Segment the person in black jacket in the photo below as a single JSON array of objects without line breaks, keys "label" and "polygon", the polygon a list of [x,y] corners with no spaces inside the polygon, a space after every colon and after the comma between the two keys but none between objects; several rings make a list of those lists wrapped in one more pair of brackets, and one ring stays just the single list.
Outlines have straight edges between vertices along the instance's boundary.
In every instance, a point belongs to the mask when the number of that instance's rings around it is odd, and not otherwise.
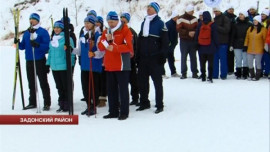
[{"label": "person in black jacket", "polygon": [[[129,27],[130,31],[132,32],[133,40],[133,57],[131,57],[131,67],[130,78],[131,92],[132,100],[130,104],[131,105],[139,105],[139,94],[138,79],[137,64],[135,58],[137,57],[135,57],[137,50],[137,34],[133,28]],[[130,20],[130,14],[128,13],[122,13],[121,18],[122,23],[124,24],[128,24]]]},{"label": "person in black jacket", "polygon": [[243,79],[247,79],[248,73],[249,68],[248,70],[247,56],[247,52],[243,50],[244,46],[245,36],[246,38],[246,33],[248,29],[252,24],[249,20],[248,15],[248,13],[244,11],[241,11],[236,21],[236,23],[232,28],[232,32],[230,44],[230,51],[234,51],[236,62],[236,72],[235,74],[237,79],[241,79],[241,76]]},{"label": "person in black jacket", "polygon": [[145,19],[141,25],[141,30],[139,34],[138,41],[137,55],[138,65],[139,86],[140,92],[140,106],[136,111],[141,111],[150,108],[150,102],[148,98],[149,90],[149,77],[150,75],[154,83],[155,88],[156,104],[156,109],[155,113],[159,113],[163,111],[163,90],[162,77],[162,73],[166,60],[166,56],[168,48],[169,41],[168,40],[168,31],[164,23],[160,18],[158,14],[160,7],[156,2],[153,2],[148,5],[147,10],[147,15]]},{"label": "person in black jacket", "polygon": [[213,10],[215,15],[214,22],[216,23],[218,32],[219,44],[219,48],[215,55],[214,60],[214,64],[213,77],[214,79],[218,79],[219,75],[219,66],[221,71],[220,78],[223,80],[227,79],[228,68],[227,59],[227,55],[229,40],[230,25],[230,21],[225,15],[221,13],[221,11],[219,7],[214,7]]},{"label": "person in black jacket", "polygon": [[171,18],[166,24],[168,31],[169,42],[168,57],[168,62],[171,72],[171,76],[174,77],[179,77],[181,76],[177,74],[176,69],[174,63],[175,62],[174,53],[175,48],[178,43],[178,32],[176,30],[176,21],[179,17],[179,16],[176,12],[172,12],[172,14]]},{"label": "person in black jacket", "polygon": [[[237,17],[234,13],[234,6],[232,5],[230,6],[229,6],[227,10],[224,13],[224,15],[228,17],[230,20],[231,24],[230,33],[229,31],[230,38],[232,33],[232,28],[236,22],[236,17]],[[227,55],[228,71],[228,75],[232,75],[234,72],[234,52],[230,50],[227,51]],[[230,39],[229,41],[231,41]]]}]

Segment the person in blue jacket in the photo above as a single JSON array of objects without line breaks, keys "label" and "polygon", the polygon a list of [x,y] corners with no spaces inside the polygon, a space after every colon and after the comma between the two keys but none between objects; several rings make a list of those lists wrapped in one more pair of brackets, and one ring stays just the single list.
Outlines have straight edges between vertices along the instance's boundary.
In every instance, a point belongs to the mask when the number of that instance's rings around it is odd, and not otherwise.
[{"label": "person in blue jacket", "polygon": [[[69,110],[67,90],[67,73],[66,56],[66,52],[67,46],[65,46],[65,38],[63,30],[64,29],[64,25],[62,21],[56,21],[54,24],[54,36],[53,36],[49,46],[49,53],[46,65],[49,65],[52,70],[52,72],[56,85],[56,89],[57,87],[59,97],[58,98],[58,103],[60,107],[56,112],[66,112]],[[71,56],[72,66],[74,66],[75,62],[75,56],[73,53]],[[70,43],[72,48],[74,48],[74,44],[71,37],[70,39]]]},{"label": "person in blue jacket", "polygon": [[[97,31],[95,29],[96,18],[92,16],[87,16],[84,21],[84,27],[80,33],[79,40],[79,47],[77,51],[77,52],[81,59],[80,58],[81,72],[81,82],[83,94],[84,98],[86,99],[87,107],[81,114],[84,115],[89,115],[87,116],[94,115],[96,112],[96,108],[94,108],[94,99],[95,101],[95,105],[98,105],[99,100],[99,83],[102,70],[102,67],[104,52],[99,51],[97,47],[97,43],[99,39],[100,35],[101,34]],[[91,75],[88,75],[92,72],[92,80],[90,82],[89,78]],[[91,60],[91,65],[90,63]]]},{"label": "person in blue jacket", "polygon": [[[21,50],[25,50],[26,65],[26,69],[29,89],[29,105],[25,107],[25,109],[29,109],[36,108],[37,103],[36,98],[35,81],[34,60],[35,58],[36,68],[36,72],[42,92],[43,96],[44,104],[43,110],[49,110],[51,105],[50,89],[47,78],[47,74],[49,71],[48,67],[46,65],[46,59],[45,54],[48,52],[49,48],[50,37],[48,31],[41,27],[39,21],[40,21],[40,17],[37,13],[32,13],[29,18],[30,22],[30,26],[26,31],[25,30],[21,43],[19,39],[14,38],[14,43],[19,43],[19,49]],[[33,50],[34,52],[34,58],[33,55]]]}]

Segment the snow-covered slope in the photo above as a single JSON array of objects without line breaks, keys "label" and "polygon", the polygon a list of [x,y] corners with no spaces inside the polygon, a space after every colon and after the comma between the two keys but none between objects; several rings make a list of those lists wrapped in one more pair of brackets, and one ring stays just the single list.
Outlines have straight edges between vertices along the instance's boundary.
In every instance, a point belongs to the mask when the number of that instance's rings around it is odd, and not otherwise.
[{"label": "snow-covered slope", "polygon": [[[134,0],[128,4],[125,0],[61,0],[41,0],[36,4],[32,3],[32,4],[19,5],[18,8],[22,9],[21,14],[21,18],[20,29],[23,30],[27,29],[29,25],[28,21],[30,13],[36,12],[40,14],[41,18],[41,25],[51,31],[51,17],[55,20],[61,19],[62,15],[62,11],[63,7],[68,7],[71,21],[75,26],[76,32],[77,34],[81,26],[83,26],[83,21],[86,16],[87,12],[92,9],[96,10],[99,15],[105,17],[110,10],[116,10],[119,14],[123,12],[129,12],[132,16],[130,24],[136,31],[139,31],[140,25],[143,19],[146,14],[146,7],[152,0],[140,0],[138,1]],[[186,6],[191,3],[196,4],[195,9],[195,16],[199,10],[212,10],[203,3],[198,3],[199,0],[159,0],[155,0],[160,4],[161,10],[159,14],[165,22],[168,20],[171,14],[172,10],[177,10],[181,14],[183,13]],[[0,0],[2,5],[0,7],[0,40],[4,39],[8,35],[14,31],[14,27],[13,18],[11,11],[14,8],[13,5],[25,1],[23,0],[11,0],[7,1],[3,0]],[[224,12],[229,4],[233,4],[235,7],[235,11],[236,13],[243,9],[247,10],[249,6],[253,5],[256,6],[257,0],[249,0],[248,2],[244,0],[223,0],[220,6]],[[260,11],[264,8],[269,6],[269,0],[260,0]],[[12,41],[10,40],[8,41],[0,41],[0,45],[11,45]],[[78,25],[76,25],[76,12],[75,1],[77,8],[78,12],[77,17]]]}]

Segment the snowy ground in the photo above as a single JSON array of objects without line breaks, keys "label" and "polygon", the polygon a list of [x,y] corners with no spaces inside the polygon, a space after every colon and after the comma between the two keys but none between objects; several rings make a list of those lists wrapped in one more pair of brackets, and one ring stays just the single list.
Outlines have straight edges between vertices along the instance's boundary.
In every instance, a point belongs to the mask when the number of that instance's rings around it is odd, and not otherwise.
[{"label": "snowy ground", "polygon": [[[213,84],[207,83],[203,83],[199,80],[192,79],[182,80],[178,78],[172,78],[164,80],[164,93],[165,111],[157,115],[154,112],[154,91],[152,83],[150,97],[152,109],[141,112],[136,112],[134,106],[130,106],[130,116],[126,121],[110,120],[105,120],[101,117],[107,113],[108,107],[98,109],[97,117],[88,117],[79,115],[79,126],[0,126],[0,152],[13,152],[18,151],[37,152],[48,152],[46,151],[59,152],[63,151],[70,152],[80,151],[109,152],[176,152],[269,152],[269,81],[265,79],[255,82],[244,80],[235,80],[234,76],[229,76],[227,80],[214,80]],[[36,114],[36,110],[31,110],[23,111],[20,100],[20,94],[18,91],[16,101],[15,110],[11,110],[15,54],[14,48],[10,47],[0,47],[0,114]],[[75,114],[80,114],[81,111],[85,109],[85,103],[80,101],[82,95],[80,81],[80,70],[78,65],[75,70],[74,80],[75,84],[74,98]],[[50,112],[44,112],[41,114],[54,114],[57,107],[57,93],[51,72],[49,78],[52,100],[52,106]],[[22,70],[25,100],[27,104],[28,92],[25,68],[24,52],[21,52]],[[177,69],[180,72],[179,53],[178,47],[175,53],[177,61],[176,63]],[[167,74],[169,76],[169,70],[166,64]]]}]

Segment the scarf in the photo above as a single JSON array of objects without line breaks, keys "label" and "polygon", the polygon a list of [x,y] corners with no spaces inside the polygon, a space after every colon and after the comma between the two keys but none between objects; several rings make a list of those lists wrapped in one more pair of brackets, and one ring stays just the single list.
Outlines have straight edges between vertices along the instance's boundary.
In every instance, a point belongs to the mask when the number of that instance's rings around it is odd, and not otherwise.
[{"label": "scarf", "polygon": [[54,35],[51,42],[51,45],[56,48],[60,45],[59,44],[58,40],[62,38],[62,36],[60,35]]},{"label": "scarf", "polygon": [[154,16],[155,18],[157,14],[155,14],[153,15],[147,16],[146,15],[145,20],[143,28],[143,35],[144,37],[148,37],[149,35],[150,23],[154,18]]}]

